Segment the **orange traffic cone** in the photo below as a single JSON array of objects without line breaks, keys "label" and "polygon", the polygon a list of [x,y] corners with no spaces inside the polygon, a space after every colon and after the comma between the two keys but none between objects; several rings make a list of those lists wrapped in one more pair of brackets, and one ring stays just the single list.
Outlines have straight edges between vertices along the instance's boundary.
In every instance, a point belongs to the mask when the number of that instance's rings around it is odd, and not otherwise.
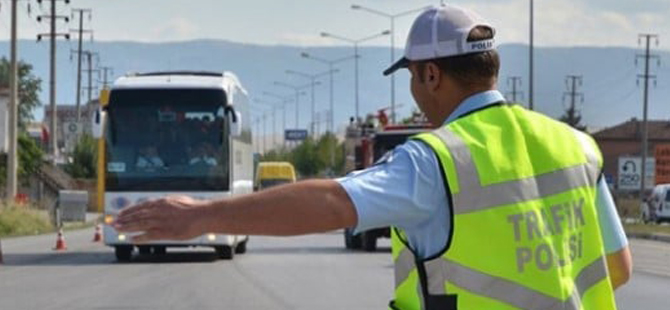
[{"label": "orange traffic cone", "polygon": [[95,227],[95,233],[92,242],[100,242],[102,241],[101,230],[101,225],[99,224],[98,223]]},{"label": "orange traffic cone", "polygon": [[57,251],[60,250],[66,250],[67,248],[63,234],[62,229],[59,229],[57,237],[56,246],[52,249]]}]

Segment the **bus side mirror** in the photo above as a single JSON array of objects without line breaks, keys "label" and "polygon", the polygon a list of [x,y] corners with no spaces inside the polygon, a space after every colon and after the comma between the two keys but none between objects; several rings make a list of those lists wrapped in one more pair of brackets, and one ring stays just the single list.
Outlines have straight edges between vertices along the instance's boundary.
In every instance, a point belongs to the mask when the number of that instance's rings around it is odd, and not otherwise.
[{"label": "bus side mirror", "polygon": [[240,112],[236,111],[235,110],[232,106],[227,106],[226,109],[226,113],[229,117],[230,123],[230,130],[231,130],[230,134],[231,136],[236,138],[241,136],[242,134],[242,116]]},{"label": "bus side mirror", "polygon": [[101,109],[103,108],[98,108],[95,112],[93,116],[92,123],[92,134],[95,139],[101,139],[103,136],[104,127],[106,120],[106,112]]}]

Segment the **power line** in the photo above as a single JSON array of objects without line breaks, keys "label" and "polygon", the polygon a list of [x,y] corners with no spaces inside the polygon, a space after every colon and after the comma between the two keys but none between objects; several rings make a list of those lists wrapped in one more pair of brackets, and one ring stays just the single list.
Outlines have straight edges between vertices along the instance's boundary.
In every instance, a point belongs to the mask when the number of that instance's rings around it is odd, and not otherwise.
[{"label": "power line", "polygon": [[645,53],[636,56],[636,66],[637,64],[637,60],[641,58],[644,59],[644,74],[638,74],[638,85],[641,78],[644,82],[643,99],[643,112],[642,160],[641,179],[640,200],[644,199],[645,194],[646,168],[646,161],[648,153],[648,103],[649,81],[653,80],[656,85],[656,75],[650,74],[650,60],[654,59],[657,60],[657,65],[660,66],[660,57],[657,55],[652,55],[650,52],[651,39],[655,39],[657,47],[659,42],[659,37],[655,34],[640,34],[638,37],[638,44],[641,44],[643,38],[645,41]]},{"label": "power line", "polygon": [[87,61],[88,69],[85,70],[88,76],[88,87],[84,88],[88,91],[88,99],[87,103],[91,102],[93,98],[93,91],[98,89],[93,84],[93,72],[98,73],[101,71],[98,69],[94,69],[93,59],[95,56],[97,62],[99,63],[99,55],[97,52],[87,51],[82,51],[82,54],[86,56]]},{"label": "power line", "polygon": [[70,29],[70,32],[74,32],[78,33],[77,66],[77,79],[76,102],[76,120],[78,124],[81,116],[81,96],[82,62],[82,43],[83,37],[85,33],[90,34],[92,37],[93,30],[89,29],[84,29],[84,15],[88,13],[89,21],[90,21],[92,14],[92,9],[72,9],[72,16],[78,13],[79,25],[79,29]]},{"label": "power line", "polygon": [[[50,37],[50,98],[49,98],[51,110],[50,127],[49,151],[53,161],[55,163],[58,155],[57,134],[57,118],[56,95],[56,41],[57,37],[62,36],[69,40],[69,33],[56,33],[56,20],[61,19],[68,23],[70,17],[56,14],[56,2],[60,0],[49,0],[51,4],[51,11],[49,15],[42,14],[37,17],[37,21],[41,23],[43,19],[50,19],[50,33],[41,33],[37,35],[37,40],[41,41],[43,37]],[[43,0],[37,0],[40,5],[42,5]],[[62,0],[68,5],[69,0]]]},{"label": "power line", "polygon": [[578,92],[577,88],[582,86],[583,82],[583,77],[578,75],[568,75],[566,78],[566,84],[567,90],[563,96],[563,101],[564,103],[566,98],[569,98],[570,105],[567,109],[565,119],[567,123],[574,127],[578,127],[581,120],[580,113],[576,106],[577,100],[581,100],[582,104],[584,100],[584,96],[582,92]]},{"label": "power line", "polygon": [[517,86],[521,86],[522,82],[521,77],[517,76],[510,76],[512,77],[508,77],[507,81],[508,87],[511,83],[512,87],[512,91],[508,92],[508,97],[512,97],[512,102],[517,103],[517,94],[519,97],[523,97],[523,92],[518,90]]},{"label": "power line", "polygon": [[98,79],[97,83],[102,84],[103,89],[108,89],[111,83],[110,81],[110,77],[113,77],[114,73],[114,69],[112,67],[106,66],[100,66],[98,69],[100,74],[101,72],[102,74],[102,80]]}]

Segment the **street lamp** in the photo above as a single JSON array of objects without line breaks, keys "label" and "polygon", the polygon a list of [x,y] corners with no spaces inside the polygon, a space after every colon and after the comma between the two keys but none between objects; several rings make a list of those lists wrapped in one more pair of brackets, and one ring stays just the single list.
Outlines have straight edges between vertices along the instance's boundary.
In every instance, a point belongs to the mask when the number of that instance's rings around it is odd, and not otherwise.
[{"label": "street lamp", "polygon": [[[395,63],[395,19],[404,16],[428,9],[432,6],[428,6],[394,14],[392,14],[369,8],[359,5],[353,4],[350,9],[364,11],[369,13],[388,18],[390,19],[391,26],[390,30],[391,50],[391,64]],[[391,112],[392,116],[391,120],[394,124],[396,115],[395,110],[395,74],[391,74]]]},{"label": "street lamp", "polygon": [[[333,66],[338,63],[348,60],[352,58],[356,58],[356,55],[330,60],[316,57],[308,53],[304,52],[300,54],[304,58],[309,59],[329,65],[330,87],[330,107],[329,130],[335,137],[334,122],[334,83],[333,79],[334,74],[334,70]],[[330,152],[330,159],[331,169],[335,166],[335,148],[333,147]]]},{"label": "street lamp", "polygon": [[319,62],[325,64],[329,66],[330,86],[330,112],[331,114],[330,119],[329,130],[334,133],[334,126],[333,122],[334,118],[334,74],[335,70],[333,68],[335,64],[357,57],[355,55],[351,55],[346,57],[335,59],[326,59],[314,56],[308,53],[305,52],[301,53],[301,57]]},{"label": "street lamp", "polygon": [[276,110],[278,103],[271,103],[263,100],[257,99],[252,100],[256,103],[271,107],[272,117],[272,126],[273,138],[272,136],[273,147],[276,147],[277,143],[276,142],[276,135],[274,134],[276,131]]},{"label": "street lamp", "polygon": [[[315,115],[315,88],[318,78],[327,75],[331,73],[330,71],[314,74],[310,74],[302,72],[292,70],[288,69],[290,70],[286,70],[286,74],[299,76],[305,78],[310,79],[312,87],[311,88],[311,123],[310,128],[312,135],[314,135]],[[333,73],[340,72],[336,68]]]},{"label": "street lamp", "polygon": [[273,85],[288,88],[295,91],[295,110],[296,114],[295,123],[295,129],[299,129],[299,97],[300,95],[304,95],[307,93],[300,91],[306,88],[311,87],[312,87],[312,90],[314,86],[312,83],[304,85],[293,85],[279,81],[275,81]]},{"label": "street lamp", "polygon": [[391,30],[386,30],[384,31],[373,35],[358,39],[352,39],[345,37],[325,32],[321,32],[322,37],[332,38],[354,44],[355,68],[355,111],[356,123],[359,119],[359,59],[360,57],[358,48],[360,43],[374,39],[391,34]]},{"label": "street lamp", "polygon": [[[259,153],[265,154],[266,150],[265,140],[266,136],[266,130],[267,128],[265,120],[266,120],[267,114],[262,111],[258,110],[251,110],[256,113],[261,113],[256,118],[255,124],[258,126],[257,129],[256,147]],[[263,125],[263,138],[261,141],[261,130],[260,126],[262,121]],[[262,147],[262,152],[261,149],[261,145]]]},{"label": "street lamp", "polygon": [[263,95],[273,98],[281,100],[282,106],[283,119],[282,124],[283,125],[281,137],[282,136],[284,147],[286,143],[285,139],[286,123],[286,104],[292,101],[292,100],[291,96],[282,95],[270,92],[265,91],[264,90]]}]

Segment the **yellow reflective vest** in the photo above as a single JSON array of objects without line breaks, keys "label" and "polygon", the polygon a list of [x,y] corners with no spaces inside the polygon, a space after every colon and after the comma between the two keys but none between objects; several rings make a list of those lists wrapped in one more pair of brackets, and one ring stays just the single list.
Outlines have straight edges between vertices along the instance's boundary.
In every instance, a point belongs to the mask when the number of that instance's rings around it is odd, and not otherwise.
[{"label": "yellow reflective vest", "polygon": [[451,207],[451,231],[449,240],[441,254],[419,260],[407,244],[403,230],[392,230],[392,251],[395,267],[395,299],[389,304],[390,309],[411,310],[530,309],[601,310],[616,309],[613,291],[609,278],[595,205],[596,189],[602,166],[602,155],[591,137],[545,116],[514,105],[500,104],[469,114],[435,131],[413,137],[431,147],[439,160]]}]

